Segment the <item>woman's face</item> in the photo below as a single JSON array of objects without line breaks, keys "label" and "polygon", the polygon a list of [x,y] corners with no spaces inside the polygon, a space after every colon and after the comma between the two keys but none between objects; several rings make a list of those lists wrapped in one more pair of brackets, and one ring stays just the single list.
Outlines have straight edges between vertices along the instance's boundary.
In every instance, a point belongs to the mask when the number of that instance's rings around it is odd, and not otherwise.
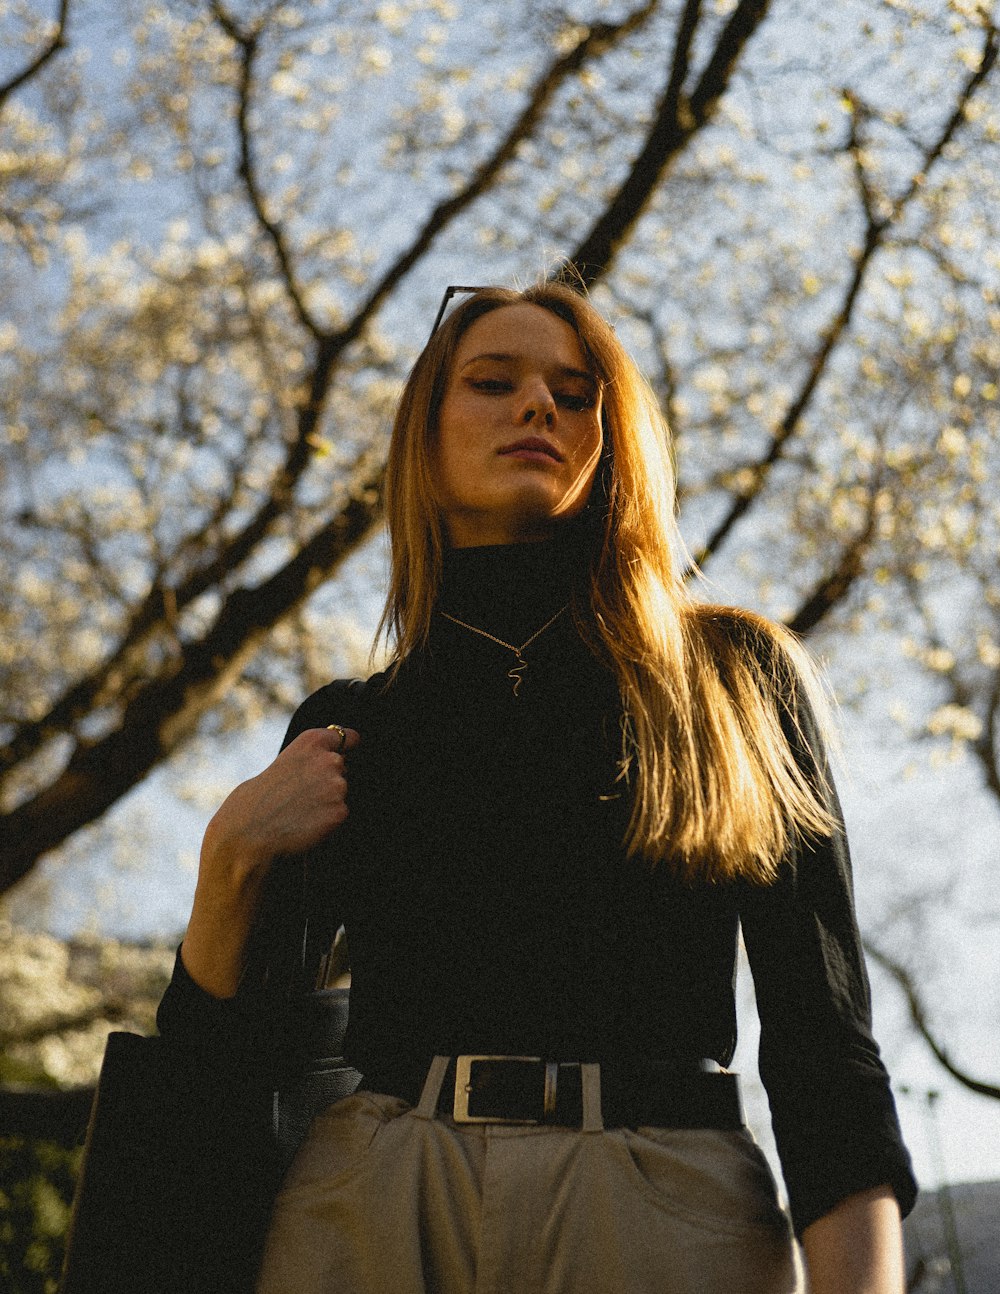
[{"label": "woman's face", "polygon": [[434,461],[438,499],[450,544],[459,547],[546,539],[560,523],[578,514],[585,506],[597,471],[602,449],[601,393],[575,330],[560,317],[537,305],[521,303],[496,308],[471,325],[458,344],[440,408]]}]

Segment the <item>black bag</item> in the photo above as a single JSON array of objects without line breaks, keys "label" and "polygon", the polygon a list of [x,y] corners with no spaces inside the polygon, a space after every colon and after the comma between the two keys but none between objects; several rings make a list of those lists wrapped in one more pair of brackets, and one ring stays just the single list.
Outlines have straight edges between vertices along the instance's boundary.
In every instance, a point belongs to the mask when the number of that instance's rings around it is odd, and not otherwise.
[{"label": "black bag", "polygon": [[[120,1032],[110,1034],[93,1105],[68,1237],[60,1294],[244,1294],[252,1288],[277,1187],[315,1113],[354,1090],[361,1076],[341,1058],[348,1011],[348,990],[335,988],[290,996],[282,1011],[280,1037],[274,1040],[280,1061],[270,1082],[241,1077],[239,1064],[224,1056],[213,1060],[169,1040]],[[309,930],[301,939],[304,958]]]},{"label": "black bag", "polygon": [[[326,867],[322,846],[303,855],[301,869],[286,861],[273,871],[251,950],[247,984],[261,985],[273,1009],[272,1066],[245,1065],[238,1056],[212,1056],[164,1039],[119,1032],[110,1034],[92,1109],[70,1224],[60,1294],[241,1294],[252,1290],[277,1187],[312,1119],[323,1107],[355,1090],[361,1076],[342,1059],[349,990],[325,987],[348,967],[345,942],[328,926],[329,896],[323,888]],[[356,709],[365,694],[364,682],[350,685]]]}]

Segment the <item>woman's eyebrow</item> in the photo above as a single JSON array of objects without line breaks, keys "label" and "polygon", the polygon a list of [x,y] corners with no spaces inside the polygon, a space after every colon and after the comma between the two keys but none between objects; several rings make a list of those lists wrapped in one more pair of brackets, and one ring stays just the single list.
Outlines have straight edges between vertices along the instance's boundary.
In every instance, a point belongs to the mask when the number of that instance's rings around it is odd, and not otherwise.
[{"label": "woman's eyebrow", "polygon": [[[461,365],[463,370],[478,361],[484,360],[514,362],[525,357],[503,352],[484,352],[471,357]],[[598,385],[598,379],[594,374],[585,370],[581,370],[571,365],[561,364],[555,364],[553,369],[561,376],[577,378],[587,381],[594,385]]]}]

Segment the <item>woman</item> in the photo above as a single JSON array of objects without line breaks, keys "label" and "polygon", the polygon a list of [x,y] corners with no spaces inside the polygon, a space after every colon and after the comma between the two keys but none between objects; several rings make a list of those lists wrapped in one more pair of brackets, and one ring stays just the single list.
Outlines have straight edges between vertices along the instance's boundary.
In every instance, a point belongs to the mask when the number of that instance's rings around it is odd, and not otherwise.
[{"label": "woman", "polygon": [[743,924],[762,1020],[761,1059],[796,1232],[802,1239],[812,1294],[901,1294],[900,1217],[916,1191],[871,1024],[842,823],[813,718],[810,666],[790,636],[755,615],[693,602],[674,564],[673,484],[666,430],[651,395],[607,324],[568,287],[548,285],[522,292],[475,290],[433,335],[407,382],[394,428],[385,489],[393,568],[383,624],[396,636],[394,666],[359,688],[335,682],[299,707],[278,760],[230,796],[207,829],[191,921],[161,1014],[162,1031],[180,1039],[244,1028],[254,988],[241,980],[266,878],[286,855],[321,848],[328,920],[347,928],[353,973],[346,1056],[363,1074],[361,1089],[316,1119],[278,1195],[258,1287],[263,1292],[645,1291],[773,1294],[803,1288],[794,1245],[765,1163],[741,1121],[730,1061],[735,1043],[733,984],[738,922]]}]

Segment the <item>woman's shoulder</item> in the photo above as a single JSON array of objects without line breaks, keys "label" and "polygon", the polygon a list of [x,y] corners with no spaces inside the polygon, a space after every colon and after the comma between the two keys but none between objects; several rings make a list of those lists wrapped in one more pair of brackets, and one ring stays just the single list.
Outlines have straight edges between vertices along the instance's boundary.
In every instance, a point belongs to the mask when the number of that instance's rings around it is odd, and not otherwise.
[{"label": "woman's shoulder", "polygon": [[724,684],[732,684],[737,675],[751,681],[761,694],[777,702],[784,719],[790,719],[795,729],[807,728],[812,733],[832,737],[835,730],[829,693],[822,669],[795,634],[783,625],[742,607],[698,603],[692,609],[692,630],[706,656],[712,660]]},{"label": "woman's shoulder", "polygon": [[712,655],[724,658],[734,652],[753,661],[768,672],[793,677],[803,668],[812,669],[808,655],[795,635],[784,626],[756,612],[737,606],[695,602],[690,606],[690,627]]},{"label": "woman's shoulder", "polygon": [[366,678],[337,679],[312,692],[298,707],[291,718],[283,744],[285,746],[301,733],[311,728],[326,727],[332,724],[357,729],[363,726],[366,706],[372,697],[378,695],[383,688],[387,677],[385,671]]}]

